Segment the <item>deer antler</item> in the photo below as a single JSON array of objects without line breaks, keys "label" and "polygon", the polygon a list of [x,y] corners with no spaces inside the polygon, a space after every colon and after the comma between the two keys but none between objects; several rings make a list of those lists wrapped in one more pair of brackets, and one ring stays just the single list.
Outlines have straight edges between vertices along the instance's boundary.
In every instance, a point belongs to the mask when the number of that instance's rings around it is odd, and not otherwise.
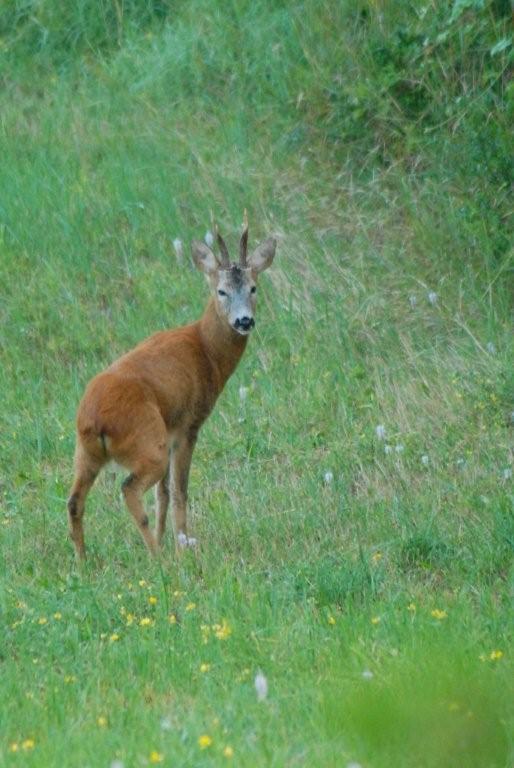
[{"label": "deer antler", "polygon": [[222,258],[221,259],[220,266],[224,269],[228,269],[230,266],[230,258],[228,250],[226,245],[224,241],[219,232],[217,225],[215,227],[216,233],[216,237],[221,253]]},{"label": "deer antler", "polygon": [[247,266],[247,259],[248,237],[248,218],[247,211],[248,210],[244,209],[243,226],[243,231],[241,236],[240,245],[240,264],[243,268]]}]

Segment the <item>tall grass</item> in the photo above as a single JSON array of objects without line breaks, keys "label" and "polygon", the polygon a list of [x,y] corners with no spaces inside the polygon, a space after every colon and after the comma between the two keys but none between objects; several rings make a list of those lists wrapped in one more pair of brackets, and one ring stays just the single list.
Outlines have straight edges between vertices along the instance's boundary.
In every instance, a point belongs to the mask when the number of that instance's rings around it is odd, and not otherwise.
[{"label": "tall grass", "polygon": [[[0,392],[1,681],[0,765],[143,766],[162,756],[164,765],[323,766],[508,766],[512,761],[512,485],[513,364],[511,218],[511,47],[506,4],[457,1],[451,4],[297,2],[59,3],[14,1],[0,10]],[[85,523],[91,556],[85,573],[76,571],[66,531],[65,501],[71,478],[74,412],[88,378],[149,333],[196,319],[206,298],[202,276],[175,259],[171,240],[203,236],[214,212],[233,249],[244,206],[249,209],[252,243],[272,230],[279,236],[279,255],[260,287],[257,323],[247,354],[201,435],[191,478],[191,525],[202,549],[177,562],[170,535],[161,562],[150,562],[119,498],[119,481],[106,473],[91,493]],[[258,702],[252,681],[260,669],[269,681],[268,699]],[[225,620],[232,632],[219,639],[213,626]],[[203,750],[199,736],[213,739]]]}]

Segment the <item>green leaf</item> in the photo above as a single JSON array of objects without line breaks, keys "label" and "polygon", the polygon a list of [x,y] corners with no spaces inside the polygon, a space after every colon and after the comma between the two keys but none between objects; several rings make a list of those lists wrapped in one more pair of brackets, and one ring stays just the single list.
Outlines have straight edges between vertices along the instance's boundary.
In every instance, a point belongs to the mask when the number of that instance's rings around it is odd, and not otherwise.
[{"label": "green leaf", "polygon": [[507,49],[512,43],[511,37],[504,37],[495,44],[490,50],[490,55],[493,57]]}]

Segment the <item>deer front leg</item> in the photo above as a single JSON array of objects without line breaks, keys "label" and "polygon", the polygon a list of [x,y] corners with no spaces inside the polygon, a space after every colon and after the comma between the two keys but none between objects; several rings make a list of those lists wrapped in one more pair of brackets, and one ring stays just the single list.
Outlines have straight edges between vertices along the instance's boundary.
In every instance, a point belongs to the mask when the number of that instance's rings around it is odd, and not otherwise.
[{"label": "deer front leg", "polygon": [[158,546],[160,546],[166,529],[166,518],[168,514],[168,509],[170,502],[170,466],[168,462],[168,467],[164,476],[155,487],[156,504],[155,515],[155,537]]},{"label": "deer front leg", "polygon": [[172,491],[172,499],[177,550],[196,545],[196,539],[187,536],[187,494],[190,468],[193,451],[196,443],[197,435],[196,431],[191,430],[180,438],[172,455],[173,478]]}]

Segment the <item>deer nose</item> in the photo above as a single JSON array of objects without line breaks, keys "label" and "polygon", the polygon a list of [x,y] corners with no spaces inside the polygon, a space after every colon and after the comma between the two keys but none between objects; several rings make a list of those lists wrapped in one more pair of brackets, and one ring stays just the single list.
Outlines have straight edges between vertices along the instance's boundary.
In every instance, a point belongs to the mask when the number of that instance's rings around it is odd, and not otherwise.
[{"label": "deer nose", "polygon": [[243,316],[242,318],[238,318],[235,323],[235,327],[247,331],[254,327],[255,323],[254,319],[247,316]]}]

